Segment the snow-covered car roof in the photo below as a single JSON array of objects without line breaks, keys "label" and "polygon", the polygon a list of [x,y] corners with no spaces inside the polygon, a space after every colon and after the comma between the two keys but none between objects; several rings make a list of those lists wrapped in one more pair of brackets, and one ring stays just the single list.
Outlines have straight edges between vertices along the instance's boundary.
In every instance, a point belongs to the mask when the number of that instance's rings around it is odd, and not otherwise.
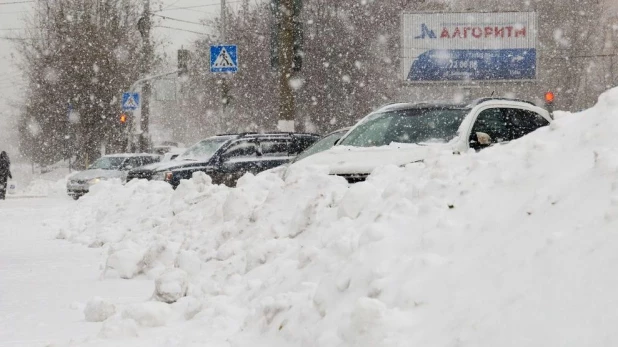
[{"label": "snow-covered car roof", "polygon": [[159,157],[159,155],[151,153],[118,153],[114,154],[107,154],[101,157],[113,157],[120,158],[139,157],[147,156],[154,157]]}]

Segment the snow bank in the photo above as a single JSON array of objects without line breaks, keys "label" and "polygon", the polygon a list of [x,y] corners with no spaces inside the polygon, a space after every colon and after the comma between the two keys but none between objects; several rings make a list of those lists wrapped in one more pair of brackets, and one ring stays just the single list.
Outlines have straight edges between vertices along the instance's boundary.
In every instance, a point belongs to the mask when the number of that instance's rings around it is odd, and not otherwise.
[{"label": "snow bank", "polygon": [[84,310],[85,319],[89,322],[102,322],[112,316],[116,313],[116,308],[114,304],[99,297],[95,297],[88,302]]},{"label": "snow bank", "polygon": [[34,173],[30,164],[14,163],[11,167],[13,178],[10,182],[14,184],[17,188],[11,194],[17,197],[25,197],[66,196],[66,178],[71,175],[67,167],[68,163],[60,162],[47,168],[47,172],[41,173],[39,168],[36,169],[37,173]]},{"label": "snow bank", "polygon": [[248,346],[593,346],[618,344],[618,313],[616,263],[618,242],[618,107],[618,88],[603,94],[594,108],[577,114],[558,113],[553,125],[508,145],[456,156],[442,154],[406,167],[382,167],[365,182],[349,186],[343,178],[325,175],[319,167],[292,172],[284,181],[274,173],[243,177],[235,189],[215,185],[203,174],[173,190],[161,182],[133,182],[123,187],[102,183],[75,205],[58,230],[60,237],[89,246],[105,248],[109,256],[105,273],[115,270],[124,278],[139,276],[158,281],[153,300],[124,310],[121,316],[108,319],[99,336],[136,336],[139,329],[166,325],[166,330],[149,330],[141,339],[180,334],[189,340],[204,336],[223,345]]},{"label": "snow bank", "polygon": [[17,196],[36,197],[57,196],[66,196],[66,179],[62,179],[54,181],[49,180],[45,179],[35,179],[23,188],[18,184],[15,194]]}]

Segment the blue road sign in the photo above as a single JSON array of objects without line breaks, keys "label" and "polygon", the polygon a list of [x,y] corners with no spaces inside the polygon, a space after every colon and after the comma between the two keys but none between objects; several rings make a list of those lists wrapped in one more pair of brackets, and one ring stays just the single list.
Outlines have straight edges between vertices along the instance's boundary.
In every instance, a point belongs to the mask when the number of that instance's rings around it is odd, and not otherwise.
[{"label": "blue road sign", "polygon": [[210,65],[212,73],[236,73],[238,70],[238,53],[236,45],[214,45],[210,47]]},{"label": "blue road sign", "polygon": [[122,110],[125,111],[134,111],[140,108],[140,93],[136,92],[124,92],[122,98]]}]

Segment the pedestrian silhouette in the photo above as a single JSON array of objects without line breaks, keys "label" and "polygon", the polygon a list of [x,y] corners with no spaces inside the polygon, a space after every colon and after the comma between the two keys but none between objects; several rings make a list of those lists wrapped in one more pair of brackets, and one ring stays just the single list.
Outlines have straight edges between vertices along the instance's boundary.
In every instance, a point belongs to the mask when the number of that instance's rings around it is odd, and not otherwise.
[{"label": "pedestrian silhouette", "polygon": [[4,200],[6,196],[7,188],[7,183],[9,178],[12,179],[12,176],[10,170],[10,160],[8,155],[4,150],[0,154],[0,200]]}]

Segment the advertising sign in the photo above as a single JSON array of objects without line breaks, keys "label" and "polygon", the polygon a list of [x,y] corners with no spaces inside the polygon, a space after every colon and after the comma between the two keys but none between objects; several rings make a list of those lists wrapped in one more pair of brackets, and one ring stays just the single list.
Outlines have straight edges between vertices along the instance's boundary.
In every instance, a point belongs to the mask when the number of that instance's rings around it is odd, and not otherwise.
[{"label": "advertising sign", "polygon": [[535,80],[537,75],[537,29],[535,12],[495,12],[493,13],[407,13],[403,15],[402,28],[402,67],[404,80],[413,82],[430,81],[488,81]]}]

